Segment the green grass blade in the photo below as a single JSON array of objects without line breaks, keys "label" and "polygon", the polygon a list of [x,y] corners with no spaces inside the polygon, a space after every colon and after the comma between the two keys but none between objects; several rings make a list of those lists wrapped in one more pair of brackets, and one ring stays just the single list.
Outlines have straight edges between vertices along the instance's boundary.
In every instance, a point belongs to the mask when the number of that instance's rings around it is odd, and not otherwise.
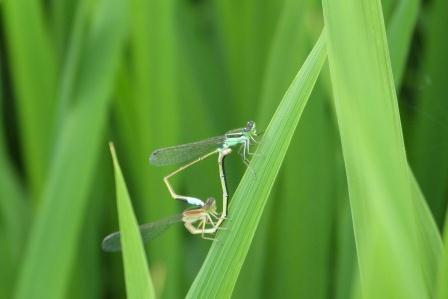
[{"label": "green grass blade", "polygon": [[381,8],[379,1],[341,1],[323,0],[325,22],[328,30],[328,51],[336,109],[344,153],[357,246],[362,288],[366,298],[425,298],[432,292],[424,278],[432,268],[427,264],[428,250],[421,250],[417,243],[423,238],[419,225],[420,216],[414,207],[412,196],[412,180],[407,164],[392,75]]},{"label": "green grass blade", "polygon": [[155,293],[149,273],[148,266],[140,232],[138,228],[138,225],[124,180],[116,155],[115,150],[111,142],[110,149],[114,166],[116,188],[117,206],[121,238],[121,244],[123,256],[123,262],[125,273],[125,277],[127,294],[127,298],[133,299],[148,298],[155,298]]},{"label": "green grass blade", "polygon": [[53,140],[54,109],[56,80],[56,62],[44,24],[44,16],[42,12],[41,1],[14,0],[2,2],[2,11],[6,27],[7,42],[14,82],[14,90],[17,101],[18,115],[22,150],[24,158],[27,178],[30,183],[31,195],[38,199],[41,194],[48,168],[49,155]]},{"label": "green grass blade", "polygon": [[[416,0],[410,1],[399,1],[391,17],[387,31],[388,35],[388,40],[391,51],[391,61],[395,84],[397,88],[401,85],[402,78],[410,46],[412,34],[415,28],[420,7],[420,1]],[[424,255],[426,271],[424,270],[427,284],[432,288],[435,277],[438,261],[441,255],[442,249],[442,241],[436,224],[413,173],[412,172],[413,198],[416,210],[418,213],[418,224],[422,231],[420,245],[428,254]],[[447,161],[444,155],[434,160],[434,154],[429,154],[425,153],[424,159],[431,155],[431,161],[437,161],[439,167],[431,167],[430,175],[435,176],[430,179],[438,187],[431,187],[431,191],[438,194],[437,198],[444,198],[441,194],[440,190],[444,190],[443,184],[438,183],[447,181],[441,173],[435,173],[434,169],[443,169],[443,161]],[[439,130],[430,129],[429,132],[438,132],[441,136],[445,135]],[[442,213],[438,213],[436,218],[440,221]],[[431,112],[443,110],[443,109],[436,108]],[[435,211],[441,211],[440,207],[436,207]],[[425,144],[425,149],[427,148],[425,142],[420,141],[420,144]],[[432,136],[426,132],[424,136]],[[431,57],[437,57],[437,55],[428,55]],[[425,161],[424,165],[430,165]],[[442,12],[443,8],[437,10]],[[437,17],[436,21],[441,21]],[[431,198],[428,202],[432,203]],[[429,177],[425,174],[425,178]],[[437,64],[442,69],[444,68]]]},{"label": "green grass blade", "polygon": [[119,0],[101,2],[92,21],[88,41],[85,47],[84,58],[80,67],[80,80],[76,90],[76,104],[71,110],[60,132],[47,185],[45,189],[43,201],[33,225],[16,292],[16,298],[63,298],[68,285],[77,247],[76,244],[79,238],[92,179],[99,154],[101,138],[106,125],[108,106],[114,77],[120,55],[124,34],[126,14],[125,2]]},{"label": "green grass blade", "polygon": [[298,73],[285,95],[263,136],[262,140],[250,166],[256,174],[256,178],[250,170],[246,172],[232,200],[229,213],[232,217],[225,224],[226,230],[220,232],[217,236],[219,242],[214,242],[200,271],[189,291],[187,298],[197,298],[230,297],[253,237],[271,189],[292,138],[293,134],[325,60],[326,54],[323,35],[321,36],[304,64]]},{"label": "green grass blade", "polygon": [[[328,293],[331,274],[326,270],[329,260],[330,224],[335,202],[332,190],[334,179],[330,170],[334,153],[332,144],[335,136],[328,131],[331,124],[323,92],[319,92],[321,87],[315,86],[316,93],[312,97],[301,119],[300,127],[296,131],[279,175],[282,183],[272,191],[270,196],[276,200],[269,200],[241,272],[233,295],[237,298],[259,297],[263,295],[269,298],[275,298],[284,296],[298,298],[325,298]],[[287,0],[284,5],[281,17],[271,46],[262,89],[257,126],[265,128],[282,95],[296,74],[312,46],[306,16],[313,12],[314,1],[303,1]],[[280,227],[294,227],[294,233],[283,234],[277,232]],[[316,22],[316,30],[321,26]],[[314,244],[320,244],[318,249]],[[315,184],[319,184],[318,191]]]},{"label": "green grass blade", "polygon": [[[308,39],[308,35],[304,17],[309,11],[310,1],[285,0],[274,36],[270,45],[269,54],[265,69],[260,100],[258,104],[257,127],[266,128],[285,91],[294,78],[312,46]],[[266,271],[271,271],[266,268],[269,261],[267,257],[270,250],[272,238],[269,233],[272,212],[270,211],[273,201],[268,201],[265,211],[269,211],[264,214],[258,227],[256,235],[251,245],[249,254],[242,269],[233,295],[237,298],[259,297],[263,294],[269,296],[263,288]],[[274,197],[281,192],[289,192],[288,186],[284,185],[273,189],[270,196]],[[288,201],[285,197],[281,201]],[[270,284],[272,290],[274,285]],[[293,252],[294,248],[288,251]],[[281,275],[279,279],[285,277]]]}]

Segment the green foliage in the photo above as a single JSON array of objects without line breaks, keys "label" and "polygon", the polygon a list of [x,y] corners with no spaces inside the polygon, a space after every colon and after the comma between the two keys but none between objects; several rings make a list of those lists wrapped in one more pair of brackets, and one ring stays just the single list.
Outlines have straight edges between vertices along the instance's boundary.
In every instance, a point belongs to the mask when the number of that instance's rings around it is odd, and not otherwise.
[{"label": "green foliage", "polygon": [[[169,298],[192,297],[277,298],[445,298],[447,293],[447,185],[448,179],[446,78],[448,42],[443,37],[447,26],[447,0],[246,0],[180,0],[90,0],[44,1],[0,0],[1,24],[0,67],[0,298],[96,298],[151,297]],[[230,197],[229,217],[213,243],[190,234],[180,224],[149,244],[144,256],[137,232],[137,223],[150,222],[184,210],[188,206],[171,199],[162,178],[176,167],[159,168],[148,165],[148,156],[156,148],[204,139],[244,125],[249,120],[256,121],[258,130],[263,132],[248,171],[235,150],[225,161]],[[221,197],[215,156],[172,178],[176,191],[201,198]],[[103,236],[120,228],[130,236],[122,256],[100,251]],[[120,170],[115,159],[116,181],[106,141],[113,141],[119,154]]]},{"label": "green foliage", "polygon": [[[42,196],[42,204],[36,211],[28,245],[23,258],[17,289],[17,298],[60,298],[65,295],[70,272],[75,262],[74,257],[81,232],[81,226],[95,167],[99,156],[100,148],[104,148],[100,143],[106,124],[108,106],[112,88],[113,76],[123,36],[123,19],[125,15],[122,1],[118,0],[112,3],[104,1],[98,6],[97,17],[90,27],[89,38],[84,46],[83,59],[80,65],[80,79],[73,97],[74,103],[63,123],[57,138],[47,184]],[[100,49],[101,55],[97,55]],[[91,89],[92,84],[96,87]]]},{"label": "green foliage", "polygon": [[[386,40],[385,28],[380,5],[363,1],[340,2],[336,1],[323,1],[324,14],[328,32],[328,51],[336,111],[344,154],[354,226],[363,297],[370,298],[427,298],[432,292],[433,286],[428,278],[434,276],[434,269],[425,264],[426,256],[432,251],[421,249],[420,242],[422,238],[420,228],[431,224],[414,221],[422,211],[412,204],[412,188],[413,182],[407,164],[394,84]],[[369,72],[369,80],[364,80],[362,76],[367,68]],[[343,14],[347,18],[338,18]],[[385,262],[378,264],[378,259]]]},{"label": "green foliage", "polygon": [[44,24],[43,14],[41,4],[37,1],[6,1],[2,3],[2,11],[4,18],[4,25],[8,39],[7,45],[10,60],[13,65],[12,72],[14,83],[13,89],[16,96],[17,113],[20,131],[16,133],[20,136],[21,145],[28,150],[23,151],[27,178],[31,192],[37,199],[42,191],[49,164],[49,154],[54,131],[54,119],[56,103],[55,97],[56,79],[56,62]]},{"label": "green foliage", "polygon": [[125,277],[127,293],[127,298],[154,298],[155,294],[147,266],[147,261],[140,233],[138,228],[138,224],[134,214],[129,196],[115,151],[113,144],[111,142],[110,148],[114,166],[116,187],[117,207],[119,216],[120,232],[120,240],[123,253],[123,262],[125,273]]}]

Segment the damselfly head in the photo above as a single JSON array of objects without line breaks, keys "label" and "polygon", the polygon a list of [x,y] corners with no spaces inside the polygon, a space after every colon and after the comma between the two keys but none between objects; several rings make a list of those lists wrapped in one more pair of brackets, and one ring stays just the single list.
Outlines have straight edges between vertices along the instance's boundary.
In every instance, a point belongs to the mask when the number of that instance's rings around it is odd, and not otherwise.
[{"label": "damselfly head", "polygon": [[256,126],[254,121],[248,121],[246,127],[244,129],[245,132],[252,132],[250,133],[256,134]]}]

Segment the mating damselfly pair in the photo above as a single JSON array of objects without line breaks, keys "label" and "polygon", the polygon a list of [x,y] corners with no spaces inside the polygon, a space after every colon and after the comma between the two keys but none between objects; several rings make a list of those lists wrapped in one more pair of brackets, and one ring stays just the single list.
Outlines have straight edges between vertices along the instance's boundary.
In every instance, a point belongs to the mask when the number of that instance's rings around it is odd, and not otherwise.
[{"label": "mating damselfly pair", "polygon": [[[149,162],[156,166],[164,166],[182,163],[187,163],[173,172],[164,177],[164,181],[171,196],[175,199],[184,201],[195,207],[184,210],[181,214],[172,216],[161,220],[139,226],[144,243],[148,242],[159,235],[174,223],[183,222],[187,230],[193,234],[201,234],[202,238],[207,239],[214,239],[206,236],[208,234],[213,234],[219,229],[221,224],[227,217],[228,194],[223,164],[224,158],[232,152],[232,146],[240,145],[239,151],[245,164],[249,164],[248,156],[252,154],[250,149],[250,145],[257,142],[255,138],[257,135],[255,122],[249,120],[245,127],[228,131],[223,135],[210,138],[196,142],[163,148],[156,150],[150,155]],[[218,154],[218,159],[219,177],[223,194],[221,214],[216,211],[216,200],[212,197],[208,198],[206,203],[199,198],[177,194],[171,185],[169,179],[184,170],[214,154]],[[104,251],[121,251],[120,235],[119,231],[106,236],[101,244]]]}]

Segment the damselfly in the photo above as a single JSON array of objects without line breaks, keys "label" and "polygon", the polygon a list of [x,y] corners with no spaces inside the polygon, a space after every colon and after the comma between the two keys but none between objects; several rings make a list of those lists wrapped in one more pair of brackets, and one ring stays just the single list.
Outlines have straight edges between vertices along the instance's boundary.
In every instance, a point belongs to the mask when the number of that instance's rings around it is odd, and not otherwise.
[{"label": "damselfly", "polygon": [[[255,138],[257,135],[255,122],[249,121],[245,127],[228,131],[223,135],[210,138],[201,141],[154,150],[149,159],[150,163],[157,166],[162,166],[186,162],[190,162],[181,167],[168,175],[164,177],[164,181],[170,193],[173,198],[185,201],[190,204],[199,206],[203,206],[204,202],[200,199],[188,196],[178,195],[174,190],[169,182],[169,178],[204,159],[216,153],[219,153],[218,161],[220,172],[220,179],[224,194],[227,194],[224,171],[222,165],[224,157],[231,153],[231,147],[239,145],[244,164],[248,165],[248,155],[252,154],[250,151],[250,146],[252,142],[256,142]],[[223,208],[227,205],[227,198],[224,198]]]},{"label": "damselfly", "polygon": [[[219,228],[220,223],[218,223],[221,219],[219,215],[216,211],[216,202],[214,198],[210,197],[205,203],[203,207],[192,209],[187,209],[182,213],[157,221],[145,224],[144,224],[139,227],[143,242],[146,243],[154,239],[174,224],[182,222],[188,231],[193,234],[200,234],[203,239],[215,240],[205,235],[209,235],[214,234]],[[102,250],[109,252],[121,251],[121,232],[115,232],[103,238],[102,245]]]}]

